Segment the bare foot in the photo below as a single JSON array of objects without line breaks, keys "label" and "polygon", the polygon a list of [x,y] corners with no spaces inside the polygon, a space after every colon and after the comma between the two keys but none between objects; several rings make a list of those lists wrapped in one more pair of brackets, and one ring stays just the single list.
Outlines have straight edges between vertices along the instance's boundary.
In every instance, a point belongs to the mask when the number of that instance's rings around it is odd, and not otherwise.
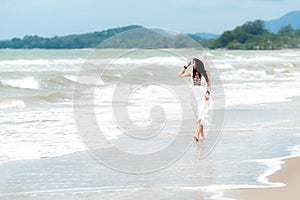
[{"label": "bare foot", "polygon": [[203,141],[206,139],[204,134],[203,136],[202,134],[201,139]]},{"label": "bare foot", "polygon": [[195,134],[193,137],[196,141],[197,143],[199,140],[199,139]]}]

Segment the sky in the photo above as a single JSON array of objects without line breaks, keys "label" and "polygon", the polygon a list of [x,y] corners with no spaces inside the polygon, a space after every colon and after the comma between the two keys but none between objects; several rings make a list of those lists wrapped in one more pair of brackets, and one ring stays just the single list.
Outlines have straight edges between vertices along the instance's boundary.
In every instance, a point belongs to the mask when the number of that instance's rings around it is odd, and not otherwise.
[{"label": "sky", "polygon": [[147,27],[157,27],[169,29],[183,33],[187,33],[206,32],[220,34],[226,30],[230,30],[246,22],[258,19],[267,20],[276,19],[291,11],[300,10],[300,4],[298,0],[146,0],[43,0],[0,0],[0,40],[9,39],[16,37],[22,37],[26,35],[37,35],[45,37],[49,37],[98,31],[118,27],[130,25],[141,25]]}]

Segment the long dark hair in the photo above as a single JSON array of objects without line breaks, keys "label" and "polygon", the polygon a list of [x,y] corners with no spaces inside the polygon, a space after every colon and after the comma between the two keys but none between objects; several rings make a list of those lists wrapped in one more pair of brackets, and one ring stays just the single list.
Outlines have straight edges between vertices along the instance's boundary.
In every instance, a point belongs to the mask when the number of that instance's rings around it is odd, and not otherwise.
[{"label": "long dark hair", "polygon": [[207,83],[209,82],[209,81],[205,68],[203,63],[200,59],[196,58],[193,58],[193,61],[195,61],[195,64],[196,70],[193,70],[193,78],[195,75],[195,71],[199,71],[197,72],[202,76],[204,76]]}]

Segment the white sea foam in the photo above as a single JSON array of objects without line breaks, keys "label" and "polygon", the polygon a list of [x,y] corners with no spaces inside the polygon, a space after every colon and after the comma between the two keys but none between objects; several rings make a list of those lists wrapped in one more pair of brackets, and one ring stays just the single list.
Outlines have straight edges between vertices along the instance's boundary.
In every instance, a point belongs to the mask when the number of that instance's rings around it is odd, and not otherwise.
[{"label": "white sea foam", "polygon": [[257,159],[247,160],[243,162],[256,162],[260,164],[265,165],[267,168],[267,170],[261,175],[257,178],[257,181],[264,184],[275,187],[281,187],[286,185],[286,184],[278,182],[269,182],[268,176],[269,176],[280,170],[284,161],[282,160],[290,158],[299,157],[300,155],[300,145],[295,145],[297,146],[288,147],[290,154],[287,156],[275,158],[265,159]]},{"label": "white sea foam", "polygon": [[68,80],[73,81],[71,82],[76,82],[77,78],[76,76],[70,75],[65,75],[64,78],[66,78]]},{"label": "white sea foam", "polygon": [[[269,82],[271,83],[255,81],[249,82],[236,83],[234,82],[224,84],[226,106],[252,105],[268,103],[283,102],[291,101],[291,98],[295,96],[300,96],[300,85],[298,81],[282,82]],[[140,98],[142,101],[146,96],[145,102],[150,101],[154,101],[158,99],[161,102],[171,100],[167,103],[170,103],[173,98],[174,101],[174,96],[166,95],[165,90],[159,90],[159,87],[153,86],[146,86],[148,87],[143,87],[136,91],[135,98]],[[112,85],[109,85],[97,88],[96,87],[95,93],[96,97],[99,101],[97,102],[111,102],[112,100],[115,89]],[[215,97],[213,93],[211,94],[213,99]]]},{"label": "white sea foam", "polygon": [[8,109],[19,108],[23,108],[25,107],[25,103],[21,100],[6,100],[4,101],[0,101],[0,110]]},{"label": "white sea foam", "polygon": [[128,58],[120,59],[116,60],[116,64],[132,64],[130,63],[137,64],[160,64],[173,65],[177,65],[181,64],[182,61],[183,60],[177,57],[151,57],[153,58],[138,59],[134,59]]},{"label": "white sea foam", "polygon": [[250,189],[265,188],[282,187],[286,186],[286,184],[279,182],[269,182],[268,176],[269,176],[280,170],[284,161],[282,160],[289,158],[299,157],[300,155],[300,145],[295,145],[297,146],[292,146],[287,148],[289,152],[289,155],[282,157],[266,159],[257,159],[245,160],[241,162],[253,162],[266,166],[266,168],[265,172],[258,177],[257,180],[259,184],[251,184],[253,185],[245,184],[230,184],[203,186],[197,186],[181,187],[182,190],[201,190],[201,191],[213,193],[214,194],[210,197],[213,199],[231,200],[231,198],[228,198],[224,196],[224,192],[222,192],[226,190],[241,189]]},{"label": "white sea foam", "polygon": [[145,64],[143,65],[150,64],[157,64],[170,66],[179,66],[186,61],[183,58],[174,56],[166,57],[162,57],[156,56],[158,57],[142,58],[133,58],[127,57],[112,59],[88,59],[84,62],[87,64],[102,65],[100,64],[119,65],[126,65],[133,64],[138,65]]},{"label": "white sea foam", "polygon": [[300,55],[296,53],[286,52],[288,53],[282,53],[281,56],[292,57],[297,57]]},{"label": "white sea foam", "polygon": [[[37,159],[49,157],[55,157],[73,153],[80,151],[85,151],[76,128],[75,124],[73,124],[73,113],[71,108],[56,108],[50,109],[43,109],[35,111],[27,111],[25,110],[17,114],[15,112],[7,113],[1,113],[4,117],[0,117],[1,130],[0,135],[0,164],[14,161],[30,159]],[[101,123],[101,128],[104,132],[105,135],[108,140],[113,140],[118,139],[118,136],[123,133],[117,128],[113,128],[109,125],[103,126]],[[0,110],[3,108],[9,108],[9,106],[3,106],[0,102]],[[108,118],[106,114],[104,112],[104,118]],[[18,102],[22,105],[22,101],[15,101]]]},{"label": "white sea foam", "polygon": [[257,181],[262,184],[251,184],[253,185],[245,184],[231,184],[203,186],[194,186],[182,187],[179,189],[186,190],[200,190],[206,192],[208,192],[214,194],[210,197],[213,199],[228,200],[233,200],[230,198],[228,198],[224,196],[224,192],[222,191],[237,189],[252,189],[265,188],[282,187],[286,186],[286,184],[279,182],[269,182],[268,176],[269,176],[280,170],[283,163],[284,163],[283,159],[289,158],[296,157],[300,156],[300,145],[295,146],[287,148],[290,150],[290,155],[283,157],[267,159],[261,159],[247,160],[242,162],[255,162],[266,166],[267,167],[266,171],[257,178]]},{"label": "white sea foam", "polygon": [[[79,145],[81,145],[79,140],[75,142],[73,137],[64,136],[66,137],[64,139],[60,138],[55,138],[53,135],[47,134],[36,136],[31,135],[31,138],[19,136],[14,136],[17,138],[10,138],[6,137],[11,141],[8,143],[2,143],[0,148],[1,152],[6,152],[0,155],[0,164],[14,161],[32,159],[36,159],[50,157],[54,157],[63,155],[73,153],[77,151],[83,151],[84,149]],[[47,141],[50,137],[52,141]],[[75,144],[77,144],[75,148]],[[3,136],[0,137],[3,138]],[[73,146],[73,148],[70,147]]]},{"label": "white sea foam", "polygon": [[123,134],[123,132],[121,130],[116,127],[113,128],[109,127],[101,126],[101,131],[103,131],[103,133],[108,140],[114,140],[119,138],[117,137]]},{"label": "white sea foam", "polygon": [[149,64],[158,64],[165,65],[178,66],[187,61],[183,58],[178,56],[168,56],[164,57],[160,56],[152,56],[154,57],[142,58],[132,58],[128,57],[112,58],[102,58],[96,59],[92,58],[82,59],[84,58],[70,59],[37,59],[27,60],[23,59],[13,60],[4,60],[0,61],[0,65],[1,71],[5,71],[6,67],[9,72],[9,68],[16,68],[26,70],[24,67],[30,68],[31,67],[35,68],[36,67],[43,69],[43,67],[49,67],[51,68],[59,66],[62,67],[62,66],[69,67],[79,66],[87,64],[99,65],[103,64],[126,65],[133,64],[137,65],[144,64],[144,65]]},{"label": "white sea foam", "polygon": [[75,82],[82,84],[93,85],[104,85],[104,83],[101,79],[97,79],[97,77],[93,76],[79,76],[69,75],[65,75],[64,78],[70,81]]},{"label": "white sea foam", "polygon": [[178,189],[182,190],[197,191],[201,191],[209,193],[211,193],[210,199],[225,200],[235,200],[224,196],[224,192],[222,191],[237,189],[247,189],[266,188],[275,187],[273,186],[260,185],[238,184],[231,184],[225,185],[219,185],[201,186],[191,186],[181,187]]},{"label": "white sea foam", "polygon": [[37,59],[27,60],[23,59],[13,60],[4,60],[0,61],[0,67],[5,66],[42,66],[61,65],[67,65],[82,64],[84,60],[85,59],[79,58],[77,59]]},{"label": "white sea foam", "polygon": [[[172,120],[176,119],[181,120],[181,109],[180,105],[177,101],[176,97],[167,89],[163,87],[156,85],[149,85],[142,87],[137,86],[131,88],[131,93],[128,99],[128,114],[132,121],[132,125],[141,126],[146,126],[151,124],[151,118],[150,111],[152,107],[157,105],[161,106],[165,113],[167,119]],[[112,96],[114,91],[114,87],[109,86],[105,86],[96,88],[95,93],[95,111],[97,120],[102,123],[98,125],[100,125],[108,134],[109,138],[113,138],[118,137],[119,134],[124,134],[113,124],[110,123],[114,121],[113,117]],[[114,100],[118,101],[121,99],[116,99]]]},{"label": "white sea foam", "polygon": [[287,185],[283,183],[269,182],[268,176],[269,176],[280,170],[284,161],[282,160],[290,158],[299,157],[300,155],[300,145],[296,145],[294,146],[288,147],[287,150],[289,151],[289,155],[282,157],[266,159],[257,159],[247,160],[243,162],[255,162],[266,166],[267,168],[267,170],[257,178],[257,181],[266,185],[276,187],[281,187]]},{"label": "white sea foam", "polygon": [[265,55],[267,56],[254,56],[256,55],[248,56],[244,56],[238,55],[240,56],[235,56],[222,58],[222,57],[217,58],[217,61],[227,63],[258,63],[256,64],[261,63],[275,62],[280,62],[284,61],[284,59],[279,57],[271,56]]},{"label": "white sea foam", "polygon": [[0,72],[26,72],[24,73],[31,72],[44,72],[55,71],[62,72],[66,71],[70,72],[74,71],[76,72],[84,62],[84,59],[80,58],[76,59],[37,59],[27,60],[23,59],[11,60],[4,60],[0,61]]},{"label": "white sea foam", "polygon": [[218,64],[215,64],[215,67],[218,69],[234,69],[234,67],[230,64],[226,63],[220,64],[222,63]]},{"label": "white sea foam", "polygon": [[14,112],[5,114],[5,118],[1,118],[0,123],[3,130],[0,135],[0,164],[19,160],[32,159],[37,159],[47,157],[53,157],[73,153],[77,151],[83,151],[84,149],[76,132],[74,125],[70,124],[71,123],[66,124],[66,119],[71,120],[71,109],[64,109],[54,109],[50,110],[44,109],[36,111],[25,111],[19,112],[17,116]]},{"label": "white sea foam", "polygon": [[235,84],[224,84],[225,90],[226,105],[228,106],[245,105],[249,105],[267,103],[282,102],[291,101],[291,97],[300,96],[300,91],[299,82],[276,83],[272,83],[250,82],[249,83]]},{"label": "white sea foam", "polygon": [[[300,156],[300,145],[295,145],[297,146],[288,147],[288,151],[290,152],[291,156]],[[295,135],[300,137],[300,134],[297,135],[296,133]]]},{"label": "white sea foam", "polygon": [[29,89],[40,90],[40,85],[38,81],[35,78],[31,77],[24,77],[26,78],[14,79],[5,79],[0,81],[0,82],[2,85],[16,88],[25,89]]}]

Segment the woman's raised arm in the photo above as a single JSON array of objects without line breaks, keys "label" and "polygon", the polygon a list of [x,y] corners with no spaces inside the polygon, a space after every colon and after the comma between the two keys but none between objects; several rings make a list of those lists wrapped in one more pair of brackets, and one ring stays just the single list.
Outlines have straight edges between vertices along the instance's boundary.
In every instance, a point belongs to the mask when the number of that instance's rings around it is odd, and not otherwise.
[{"label": "woman's raised arm", "polygon": [[178,77],[186,77],[191,76],[191,70],[187,72],[186,73],[186,69],[191,65],[191,62],[188,62],[186,66],[185,66],[181,69],[179,74]]}]

